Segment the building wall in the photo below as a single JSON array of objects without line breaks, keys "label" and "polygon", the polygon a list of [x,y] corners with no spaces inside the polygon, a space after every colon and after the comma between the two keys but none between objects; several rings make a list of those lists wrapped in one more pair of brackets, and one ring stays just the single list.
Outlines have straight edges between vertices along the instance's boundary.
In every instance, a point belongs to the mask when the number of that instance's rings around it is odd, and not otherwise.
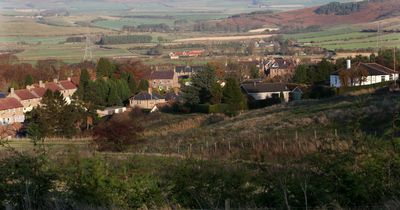
[{"label": "building wall", "polygon": [[174,88],[178,88],[179,87],[178,76],[175,72],[173,79],[161,79],[149,80],[149,82],[152,88],[157,89],[169,90]]},{"label": "building wall", "polygon": [[130,102],[130,106],[134,108],[147,109],[151,109],[156,105],[161,103],[165,103],[166,102],[165,99],[153,100],[137,100],[131,99]]},{"label": "building wall", "polygon": [[[376,75],[368,76],[365,81],[362,82],[361,85],[370,85],[379,83],[387,81],[391,81],[399,79],[399,74],[395,74],[391,75]],[[342,86],[340,79],[338,75],[331,75],[330,78],[330,86],[332,87],[336,87],[338,88]],[[357,81],[353,86],[358,86],[360,85]]]},{"label": "building wall", "polygon": [[32,109],[40,105],[41,98],[38,98],[26,100],[20,100],[20,98],[13,92],[11,92],[8,97],[11,97],[16,99],[21,102],[22,105],[24,106],[23,111],[25,113],[32,111]]},{"label": "building wall", "polygon": [[20,123],[24,122],[25,118],[25,116],[23,112],[23,108],[19,108],[5,110],[1,110],[0,113],[0,125],[6,125],[16,123]]},{"label": "building wall", "polygon": [[[256,100],[264,100],[268,98],[273,98],[271,97],[275,94],[277,94],[279,97],[281,92],[265,92],[261,93],[249,93],[249,95],[250,95]],[[288,102],[289,100],[289,95],[290,91],[284,91],[283,93],[285,102]]]}]

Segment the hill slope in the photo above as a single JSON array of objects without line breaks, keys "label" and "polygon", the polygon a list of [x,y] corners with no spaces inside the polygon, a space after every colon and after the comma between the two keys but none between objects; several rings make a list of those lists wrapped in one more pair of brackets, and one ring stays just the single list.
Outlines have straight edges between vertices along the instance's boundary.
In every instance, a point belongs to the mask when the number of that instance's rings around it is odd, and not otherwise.
[{"label": "hill slope", "polygon": [[316,10],[321,7],[313,7],[292,11],[273,14],[263,13],[244,14],[231,17],[218,23],[221,24],[228,24],[243,27],[254,28],[266,26],[275,26],[295,28],[305,28],[311,26],[317,26],[315,25],[326,27],[345,24],[352,24],[372,22],[381,19],[388,18],[399,15],[400,9],[400,5],[398,0],[378,0],[378,1],[370,2],[357,10],[346,15],[334,13],[322,14],[317,14]]},{"label": "hill slope", "polygon": [[346,146],[349,140],[353,138],[355,129],[378,138],[387,139],[387,133],[391,126],[392,120],[396,109],[400,104],[400,94],[395,94],[384,92],[357,96],[337,97],[324,100],[308,100],[297,103],[293,103],[269,107],[257,110],[251,110],[232,118],[228,118],[217,115],[167,115],[163,114],[153,115],[151,119],[145,120],[147,130],[145,134],[146,143],[135,148],[139,151],[167,154],[183,154],[190,149],[193,154],[203,155],[206,150],[221,158],[250,159],[255,152],[259,150],[272,158],[277,157],[282,151],[291,155],[301,155],[315,151],[318,145],[323,145],[332,140],[332,144],[338,146]]}]

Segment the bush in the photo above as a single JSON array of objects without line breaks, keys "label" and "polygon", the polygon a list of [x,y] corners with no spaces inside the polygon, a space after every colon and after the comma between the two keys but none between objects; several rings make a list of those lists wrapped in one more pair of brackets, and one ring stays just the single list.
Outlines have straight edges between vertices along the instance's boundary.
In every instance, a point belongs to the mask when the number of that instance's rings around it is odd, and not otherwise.
[{"label": "bush", "polygon": [[309,94],[309,98],[314,99],[328,98],[331,97],[335,96],[335,89],[331,87],[320,85],[313,85]]},{"label": "bush", "polygon": [[135,120],[135,117],[141,113],[137,112],[131,112],[129,116],[128,113],[126,113],[115,115],[110,119],[106,119],[95,126],[93,134],[94,143],[99,151],[115,151],[120,152],[127,149],[129,145],[137,144],[140,139],[140,135],[145,129],[140,125],[138,120]]}]

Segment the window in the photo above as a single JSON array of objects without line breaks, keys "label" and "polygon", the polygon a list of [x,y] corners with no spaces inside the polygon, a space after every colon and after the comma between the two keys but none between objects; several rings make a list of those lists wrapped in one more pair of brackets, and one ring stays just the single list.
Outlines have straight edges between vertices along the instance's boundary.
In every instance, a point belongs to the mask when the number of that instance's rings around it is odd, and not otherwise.
[{"label": "window", "polygon": [[381,76],[381,82],[385,82],[385,76]]},{"label": "window", "polygon": [[393,79],[393,75],[392,73],[389,77],[389,80],[392,81]]}]

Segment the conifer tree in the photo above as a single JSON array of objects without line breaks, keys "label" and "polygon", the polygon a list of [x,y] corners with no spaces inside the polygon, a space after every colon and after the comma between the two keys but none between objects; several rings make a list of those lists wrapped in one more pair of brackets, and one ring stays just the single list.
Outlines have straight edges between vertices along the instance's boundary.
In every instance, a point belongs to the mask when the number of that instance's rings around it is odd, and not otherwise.
[{"label": "conifer tree", "polygon": [[236,111],[245,109],[246,105],[245,102],[246,104],[245,98],[242,93],[238,81],[232,78],[228,78],[227,81],[225,88],[224,86],[223,95],[223,103],[227,103],[232,110],[232,111]]}]

